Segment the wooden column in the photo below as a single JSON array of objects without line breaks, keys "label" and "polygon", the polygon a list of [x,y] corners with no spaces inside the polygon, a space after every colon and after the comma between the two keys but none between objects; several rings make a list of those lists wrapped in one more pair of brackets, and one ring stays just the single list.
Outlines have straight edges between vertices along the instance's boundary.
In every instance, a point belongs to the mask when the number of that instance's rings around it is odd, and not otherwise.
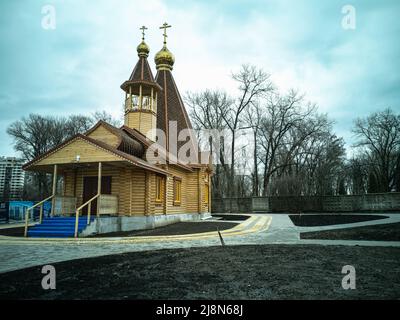
[{"label": "wooden column", "polygon": [[[132,92],[132,88],[130,85],[129,90],[129,109],[128,109],[129,111],[127,112],[131,112],[133,109],[133,101]],[[129,120],[129,116],[128,119],[128,126],[130,126]]]},{"label": "wooden column", "polygon": [[130,182],[129,189],[130,187],[129,206],[129,213],[130,217],[132,215],[133,207],[133,170],[131,169],[129,170],[130,180],[129,178]]},{"label": "wooden column", "polygon": [[102,168],[102,164],[103,163],[99,162],[98,167],[98,187],[97,194],[100,196],[97,199],[97,217],[99,216],[101,204],[101,188]]},{"label": "wooden column", "polygon": [[202,205],[203,201],[202,192],[202,181],[201,181],[203,177],[202,174],[202,170],[200,169],[198,169],[198,178],[197,176],[198,184],[198,213],[201,214],[202,212]]},{"label": "wooden column", "polygon": [[78,172],[78,168],[75,168],[74,171],[74,176],[73,174],[74,179],[73,192],[73,196],[76,197],[77,197],[77,182]]},{"label": "wooden column", "polygon": [[142,85],[140,85],[139,88],[139,108],[141,111],[142,107]]},{"label": "wooden column", "polygon": [[211,175],[212,174],[208,173],[208,209],[211,214],[211,200],[212,202],[211,193]]},{"label": "wooden column", "polygon": [[156,115],[157,113],[157,90],[154,95],[153,108],[155,110],[153,110]]},{"label": "wooden column", "polygon": [[52,207],[51,216],[54,216],[55,208],[55,199],[57,184],[57,164],[55,164],[54,167],[53,176],[52,193],[53,198],[52,199]]},{"label": "wooden column", "polygon": [[[164,214],[167,215],[168,211],[168,198],[167,200],[168,194],[168,184],[169,176],[168,173],[165,177],[164,184]],[[168,169],[167,170],[168,172]]]},{"label": "wooden column", "polygon": [[154,96],[153,92],[154,90],[155,89],[151,88],[151,107],[150,105],[151,111],[155,112],[154,111]]},{"label": "wooden column", "polygon": [[138,128],[141,133],[141,124],[142,120],[141,119],[143,103],[142,86],[141,84],[139,87],[139,112],[140,110],[139,117],[139,128]]},{"label": "wooden column", "polygon": [[144,201],[144,215],[148,215],[148,198],[147,200],[148,196],[148,173],[146,169],[145,174],[145,188],[144,192],[145,190]]}]

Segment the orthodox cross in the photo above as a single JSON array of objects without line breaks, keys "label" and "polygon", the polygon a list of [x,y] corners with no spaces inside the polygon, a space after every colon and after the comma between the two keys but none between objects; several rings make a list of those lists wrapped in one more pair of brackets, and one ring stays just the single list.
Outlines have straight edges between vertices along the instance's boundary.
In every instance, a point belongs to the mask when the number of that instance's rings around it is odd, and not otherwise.
[{"label": "orthodox cross", "polygon": [[139,29],[142,30],[142,39],[144,42],[145,38],[145,30],[149,29],[148,28],[144,26],[143,26]]},{"label": "orthodox cross", "polygon": [[166,37],[167,39],[166,29],[171,27],[171,25],[167,25],[169,24],[165,22],[160,28],[160,29],[164,29],[164,34],[163,32],[164,40],[164,46],[166,43]]}]

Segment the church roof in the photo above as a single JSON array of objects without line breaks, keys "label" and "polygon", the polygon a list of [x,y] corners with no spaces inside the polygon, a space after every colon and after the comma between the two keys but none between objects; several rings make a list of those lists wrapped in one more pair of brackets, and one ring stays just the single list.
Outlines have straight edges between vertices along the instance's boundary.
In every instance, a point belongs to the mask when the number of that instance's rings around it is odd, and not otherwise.
[{"label": "church roof", "polygon": [[123,160],[125,160],[134,165],[140,168],[152,171],[157,173],[166,174],[166,171],[156,166],[151,164],[144,160],[140,158],[122,151],[108,144],[98,140],[94,139],[82,134],[77,134],[59,145],[55,147],[43,154],[37,157],[31,161],[27,163],[22,167],[24,170],[28,170],[43,159],[57,152],[66,146],[70,144],[79,139],[87,142],[119,157]]},{"label": "church roof", "polygon": [[139,54],[139,59],[134,68],[128,80],[121,85],[121,89],[127,92],[129,87],[134,87],[140,85],[144,85],[148,87],[153,87],[156,91],[161,91],[162,89],[155,81],[154,77],[146,56]]},{"label": "church roof", "polygon": [[139,81],[154,82],[154,78],[150,67],[146,57],[142,56],[140,56],[138,61],[131,74],[129,78],[129,81]]},{"label": "church roof", "polygon": [[[149,139],[139,131],[136,129],[130,128],[126,126],[123,126],[120,128],[136,139],[144,144],[146,148],[151,147],[149,146],[155,142]],[[179,167],[188,171],[193,171],[191,167],[178,161],[176,161],[175,165]],[[165,153],[164,156],[165,158]]]},{"label": "church roof", "polygon": [[89,136],[93,132],[99,127],[102,126],[111,133],[118,137],[119,140],[116,146],[117,149],[124,152],[141,158],[144,153],[144,146],[141,142],[136,139],[132,139],[125,131],[113,126],[105,121],[100,120],[95,126],[85,133],[85,136]]},{"label": "church roof", "polygon": [[[157,71],[156,82],[163,88],[163,92],[158,95],[157,108],[157,127],[165,132],[168,140],[169,135],[168,128],[169,121],[177,121],[177,130],[178,134],[184,129],[192,129],[192,125],[178,89],[172,74],[170,70],[166,69],[161,69]],[[192,135],[191,139],[193,142],[197,151],[197,144],[195,139]],[[178,148],[185,143],[186,142],[178,142]]]}]

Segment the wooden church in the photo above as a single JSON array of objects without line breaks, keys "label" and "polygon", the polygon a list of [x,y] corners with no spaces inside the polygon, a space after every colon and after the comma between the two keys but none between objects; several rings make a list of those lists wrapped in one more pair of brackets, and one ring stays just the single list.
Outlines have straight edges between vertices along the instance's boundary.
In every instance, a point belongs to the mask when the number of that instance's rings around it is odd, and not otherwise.
[{"label": "wooden church", "polygon": [[[144,40],[144,26],[142,41],[137,48],[138,60],[128,80],[120,86],[125,94],[124,103],[125,107],[124,124],[120,129],[100,120],[95,126],[85,133],[74,136],[51,150],[32,160],[24,166],[24,170],[53,173],[53,194],[45,201],[52,201],[53,206],[52,217],[70,217],[74,222],[74,236],[82,235],[85,228],[92,224],[92,232],[97,233],[147,228],[182,220],[180,215],[184,215],[185,220],[197,219],[210,211],[211,202],[210,195],[212,168],[208,154],[199,151],[195,138],[191,135],[188,141],[197,154],[197,161],[182,162],[177,159],[171,162],[169,142],[172,136],[192,126],[172,73],[175,58],[166,45],[166,30],[169,26],[164,23],[164,47],[154,56],[157,72],[155,78],[148,62],[149,48]],[[36,232],[34,227],[26,231],[27,236],[57,236],[57,232]],[[153,148],[158,139],[157,132],[165,133],[166,148]],[[42,217],[42,201],[35,205],[40,208],[40,220],[42,224],[50,220]],[[59,176],[63,176],[62,191],[57,189],[57,181]],[[108,218],[119,218],[118,223],[103,222]],[[174,123],[177,132],[170,132],[170,123]],[[103,230],[98,222],[93,224],[94,220],[102,221]],[[180,141],[176,147],[181,147],[185,142]],[[158,223],[148,224],[150,218]],[[154,161],[161,157],[166,161]],[[107,227],[107,225],[119,225],[119,227]]]}]

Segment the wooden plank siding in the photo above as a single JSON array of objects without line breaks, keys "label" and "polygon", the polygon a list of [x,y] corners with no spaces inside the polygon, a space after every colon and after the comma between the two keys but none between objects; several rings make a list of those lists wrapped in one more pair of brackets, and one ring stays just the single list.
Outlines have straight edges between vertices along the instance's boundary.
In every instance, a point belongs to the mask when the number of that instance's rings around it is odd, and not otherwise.
[{"label": "wooden plank siding", "polygon": [[101,141],[114,147],[117,147],[119,143],[119,137],[108,130],[102,125],[101,125],[87,135],[88,137]]},{"label": "wooden plank siding", "polygon": [[[198,213],[206,211],[207,207],[203,203],[199,203],[199,199],[202,199],[201,195],[202,189],[204,186],[204,169],[196,169],[192,172],[188,172],[177,167],[169,166],[168,171],[170,173],[168,181],[167,214],[186,213]],[[181,190],[182,190],[181,199],[181,205],[174,205],[173,180],[174,176],[182,179]],[[198,193],[200,188],[200,194]]]},{"label": "wooden plank siding", "polygon": [[[112,176],[111,194],[118,196],[118,211],[119,215],[145,215],[145,171],[141,169],[126,167],[128,168],[108,167],[104,166],[102,172],[102,176]],[[82,204],[83,196],[83,179],[87,176],[97,176],[97,169],[84,169],[78,168],[76,174],[76,183],[75,180],[75,174],[74,170],[66,170],[64,176],[64,190],[63,194],[66,196],[73,196],[77,197],[77,204],[78,206]],[[74,189],[76,190],[74,194]]]},{"label": "wooden plank siding", "polygon": [[[119,201],[118,210],[119,215],[131,216],[140,215],[165,214],[165,208],[164,203],[156,203],[156,174],[142,169],[130,167],[113,167],[104,165],[102,175],[112,177],[111,193],[118,196]],[[194,213],[205,212],[209,210],[204,189],[210,178],[208,173],[203,168],[188,172],[179,168],[170,165],[168,168],[169,175],[166,181],[167,188],[166,209],[166,214]],[[83,185],[83,180],[85,176],[97,176],[97,168],[86,169],[81,168],[77,169],[72,169],[64,171],[64,187],[63,196],[77,196],[77,206],[82,205]],[[181,179],[181,201],[180,205],[174,204],[174,199],[173,182],[175,176]],[[199,195],[201,200],[199,203]]]},{"label": "wooden plank siding", "polygon": [[164,203],[156,203],[155,198],[156,200],[156,177],[157,175],[153,173],[149,173],[149,178],[148,184],[149,182],[148,189],[147,199],[148,207],[148,213],[151,214],[160,215],[164,214],[164,207],[165,209]]},{"label": "wooden plank siding", "polygon": [[86,163],[100,162],[121,161],[121,158],[110,153],[100,148],[93,145],[86,141],[79,139],[77,139],[72,142],[66,145],[57,151],[51,154],[45,158],[36,163],[37,166],[41,165],[64,164],[74,163],[76,160],[76,156],[79,155],[81,163],[88,162]]},{"label": "wooden plank siding", "polygon": [[[83,204],[83,185],[84,177],[97,177],[98,173],[97,163],[102,162],[102,176],[111,176],[111,194],[118,197],[118,215],[133,216],[191,213],[201,213],[209,210],[206,202],[204,189],[209,177],[205,167],[194,166],[192,171],[181,166],[171,164],[158,166],[169,173],[165,179],[164,198],[162,203],[156,203],[156,180],[158,170],[148,172],[149,167],[143,165],[144,169],[138,168],[121,155],[112,152],[101,144],[97,145],[93,141],[88,141],[79,136],[67,142],[39,159],[34,163],[35,167],[50,168],[57,163],[59,170],[59,174],[63,174],[64,180],[63,196],[77,197],[77,207]],[[86,135],[91,138],[102,142],[112,147],[117,147],[120,137],[101,124]],[[181,200],[179,204],[174,203],[174,177],[178,177],[181,182]],[[144,112],[141,117],[149,117],[148,122],[155,121],[155,116]],[[149,152],[147,161],[154,160],[156,156]],[[132,121],[136,121],[135,115],[132,114]],[[141,162],[133,162],[139,166]],[[76,159],[79,154],[79,161]],[[142,131],[148,129],[144,127]]]},{"label": "wooden plank siding", "polygon": [[184,193],[186,193],[186,197],[187,212],[190,213],[194,213],[199,212],[198,207],[199,209],[198,202],[198,169],[197,169],[193,171],[195,172],[189,173],[187,175],[187,180],[186,189],[183,190]]},{"label": "wooden plank siding", "polygon": [[133,111],[135,112],[130,112],[126,115],[125,120],[127,120],[126,125],[131,128],[135,128],[139,131],[144,135],[148,137],[151,136],[147,133],[153,128],[156,128],[156,117],[153,113],[146,111],[141,112],[137,111]]},{"label": "wooden plank siding", "polygon": [[[171,165],[168,169],[169,175],[168,174],[167,185],[167,214],[187,213],[187,192],[185,192],[187,185],[187,181],[186,172],[175,167]],[[181,190],[183,191],[181,197],[181,201],[180,205],[174,205],[174,192],[173,187],[174,177],[181,178]]]}]

